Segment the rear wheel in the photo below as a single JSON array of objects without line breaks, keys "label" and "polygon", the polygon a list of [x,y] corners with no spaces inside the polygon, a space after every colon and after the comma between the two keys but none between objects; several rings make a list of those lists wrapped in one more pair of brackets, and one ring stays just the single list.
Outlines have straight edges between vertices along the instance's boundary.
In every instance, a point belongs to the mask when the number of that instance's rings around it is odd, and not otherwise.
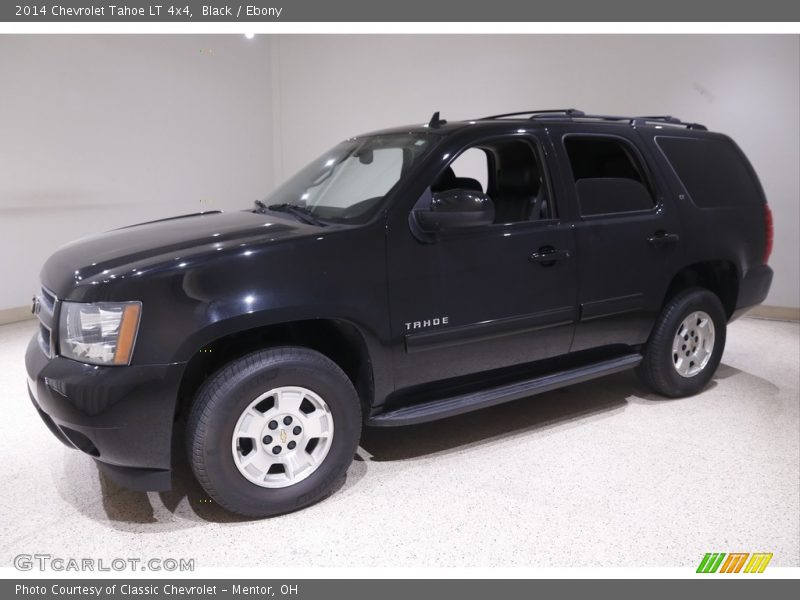
[{"label": "rear wheel", "polygon": [[724,349],[726,337],[726,317],[724,309],[718,297],[705,288],[691,288],[680,293],[669,300],[660,315],[645,348],[643,361],[636,370],[642,381],[656,392],[669,397],[682,397],[697,393],[707,385],[717,369]]},{"label": "rear wheel", "polygon": [[217,503],[233,512],[254,517],[272,516],[301,508],[324,498],[344,475],[353,458],[361,433],[361,412],[358,397],[350,381],[337,365],[321,354],[305,348],[283,347],[254,353],[232,362],[210,378],[199,391],[188,420],[187,439],[189,460],[196,477],[205,490]]}]

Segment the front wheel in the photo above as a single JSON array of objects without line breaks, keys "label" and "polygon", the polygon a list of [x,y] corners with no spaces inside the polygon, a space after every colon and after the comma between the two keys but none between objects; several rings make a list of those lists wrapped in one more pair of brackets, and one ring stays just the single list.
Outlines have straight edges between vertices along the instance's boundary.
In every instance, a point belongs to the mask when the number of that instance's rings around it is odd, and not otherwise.
[{"label": "front wheel", "polygon": [[196,477],[209,496],[226,509],[246,516],[265,517],[292,511],[316,502],[326,496],[343,476],[351,463],[359,441],[361,429],[360,402],[351,382],[338,366],[326,357],[310,349],[294,347],[283,347],[254,353],[232,362],[211,377],[198,392],[187,423],[187,440],[189,460]]},{"label": "front wheel", "polygon": [[637,370],[640,379],[657,393],[670,397],[682,397],[696,394],[707,385],[719,365],[726,341],[726,315],[720,300],[715,294],[704,288],[691,288],[680,293],[669,300],[660,315],[645,348],[643,360]]}]

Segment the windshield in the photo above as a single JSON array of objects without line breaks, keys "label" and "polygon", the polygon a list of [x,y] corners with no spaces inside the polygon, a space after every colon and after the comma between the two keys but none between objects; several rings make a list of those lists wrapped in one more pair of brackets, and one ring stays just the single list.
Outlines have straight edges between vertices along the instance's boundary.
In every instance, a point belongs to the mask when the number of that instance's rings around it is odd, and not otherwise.
[{"label": "windshield", "polygon": [[273,192],[262,204],[274,209],[297,207],[323,221],[364,223],[377,211],[386,195],[417,160],[427,152],[432,143],[431,135],[426,133],[404,133],[372,136],[345,141],[305,167]]}]

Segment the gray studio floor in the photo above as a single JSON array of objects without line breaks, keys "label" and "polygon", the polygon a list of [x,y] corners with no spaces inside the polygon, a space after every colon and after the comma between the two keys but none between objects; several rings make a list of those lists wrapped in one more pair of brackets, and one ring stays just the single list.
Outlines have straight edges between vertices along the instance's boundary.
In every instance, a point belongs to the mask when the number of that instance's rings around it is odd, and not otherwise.
[{"label": "gray studio floor", "polygon": [[173,492],[144,494],[126,491],[100,477],[93,461],[55,441],[32,409],[24,387],[23,351],[36,325],[31,321],[0,327],[0,388],[3,392],[2,440],[5,449],[0,467],[0,566],[9,566],[15,553],[100,557],[195,557],[197,566],[695,566],[706,551],[773,552],[773,566],[800,566],[800,419],[799,408],[800,325],[744,318],[731,326],[722,366],[709,389],[697,397],[668,401],[648,395],[630,372],[438,423],[398,430],[368,431],[343,487],[323,503],[289,516],[259,521],[239,520],[208,502],[181,462]]}]

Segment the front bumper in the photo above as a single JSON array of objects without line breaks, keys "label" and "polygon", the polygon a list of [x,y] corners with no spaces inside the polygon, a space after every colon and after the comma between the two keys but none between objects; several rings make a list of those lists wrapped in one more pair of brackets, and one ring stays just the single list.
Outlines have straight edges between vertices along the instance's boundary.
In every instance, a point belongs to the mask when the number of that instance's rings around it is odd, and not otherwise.
[{"label": "front bumper", "polygon": [[113,367],[104,367],[85,364],[61,357],[48,358],[34,336],[29,344],[25,357],[29,393],[38,412],[48,427],[62,442],[94,457],[99,466],[110,478],[127,487],[143,491],[165,491],[171,488],[171,442],[177,395],[184,364]]}]

